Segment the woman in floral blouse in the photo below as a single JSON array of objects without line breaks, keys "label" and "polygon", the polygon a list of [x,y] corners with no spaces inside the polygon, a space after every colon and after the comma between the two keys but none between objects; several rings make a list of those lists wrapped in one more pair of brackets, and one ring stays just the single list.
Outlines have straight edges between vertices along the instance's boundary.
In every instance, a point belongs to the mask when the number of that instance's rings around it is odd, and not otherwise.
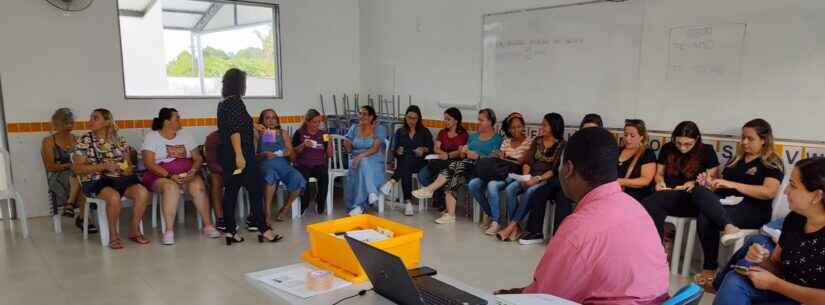
[{"label": "woman in floral blouse", "polygon": [[134,211],[130,225],[132,235],[131,240],[139,244],[149,244],[138,228],[149,201],[149,193],[134,173],[134,164],[130,164],[129,159],[131,149],[126,141],[118,136],[113,117],[110,111],[105,109],[97,109],[92,112],[89,123],[90,132],[86,133],[78,140],[73,157],[73,169],[80,179],[83,191],[87,197],[96,197],[105,201],[109,227],[110,241],[109,246],[113,249],[123,249],[123,244],[118,235],[117,225],[122,205],[121,198],[125,197],[131,199],[134,203]]}]

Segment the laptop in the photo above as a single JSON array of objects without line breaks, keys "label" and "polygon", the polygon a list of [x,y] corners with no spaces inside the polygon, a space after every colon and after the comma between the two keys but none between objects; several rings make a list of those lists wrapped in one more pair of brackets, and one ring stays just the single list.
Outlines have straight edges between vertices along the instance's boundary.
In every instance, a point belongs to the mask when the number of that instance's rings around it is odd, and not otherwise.
[{"label": "laptop", "polygon": [[346,239],[371,282],[375,291],[380,295],[400,305],[488,305],[487,301],[431,277],[426,276],[412,279],[400,258],[370,245],[347,236]]}]

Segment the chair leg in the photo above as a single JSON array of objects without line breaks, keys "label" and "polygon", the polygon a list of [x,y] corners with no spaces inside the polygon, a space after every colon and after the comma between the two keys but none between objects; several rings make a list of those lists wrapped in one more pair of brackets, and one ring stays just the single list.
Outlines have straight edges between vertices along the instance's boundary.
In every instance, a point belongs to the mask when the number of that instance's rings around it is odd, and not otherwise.
[{"label": "chair leg", "polygon": [[53,215],[52,218],[53,226],[55,233],[59,234],[62,233],[62,227],[61,216],[59,215]]},{"label": "chair leg", "polygon": [[23,202],[22,197],[19,192],[15,192],[14,195],[15,206],[17,210],[18,214],[17,215],[21,222],[23,239],[29,238],[29,231],[27,215],[25,208],[25,204]]},{"label": "chair leg", "polygon": [[688,277],[691,270],[690,271],[690,266],[693,257],[696,237],[697,233],[697,219],[690,219],[688,223],[687,237],[687,241],[685,247],[685,254],[682,263],[682,276]]},{"label": "chair leg", "polygon": [[[117,228],[110,228],[108,222],[106,203],[102,200],[96,201],[97,205],[97,211],[96,211],[98,222],[99,232],[101,245],[105,247],[110,243],[109,237],[110,233],[110,230],[117,230]],[[87,220],[84,220],[84,232],[87,232]],[[85,212],[88,213],[88,207]]]},{"label": "chair leg", "polygon": [[157,228],[157,221],[159,205],[159,197],[158,193],[152,193],[152,194],[151,219],[151,224],[152,228]]},{"label": "chair leg", "polygon": [[161,226],[161,233],[164,233],[164,235],[166,231],[166,227],[165,216],[163,211],[163,207],[161,205],[160,209],[159,214]]},{"label": "chair leg", "polygon": [[[88,223],[90,208],[92,200],[91,198],[87,198],[87,199],[84,204],[83,223],[82,231],[83,233],[83,239],[86,240],[88,239]],[[99,229],[102,229],[103,224],[97,224],[99,225]]]},{"label": "chair leg", "polygon": [[180,200],[176,217],[178,225],[179,224],[184,224],[185,222],[185,199],[182,193],[180,199]]},{"label": "chair leg", "polygon": [[473,205],[473,222],[475,223],[479,223],[481,219],[481,213],[480,204],[474,199],[468,199],[471,200],[471,204]]},{"label": "chair leg", "polygon": [[301,217],[301,204],[302,204],[300,196],[294,200],[291,204],[291,213],[292,219],[297,219]]},{"label": "chair leg", "polygon": [[379,215],[384,215],[384,214],[385,206],[384,208],[386,197],[385,199],[385,195],[381,194],[380,193],[378,203],[378,207]]},{"label": "chair leg", "polygon": [[333,210],[333,203],[334,193],[333,195],[334,187],[334,182],[336,177],[332,176],[329,180],[327,188],[328,188],[327,192],[326,205],[326,211],[328,216],[331,217],[333,213],[332,208]]},{"label": "chair leg", "polygon": [[686,224],[683,219],[678,219],[673,222],[676,228],[675,236],[673,242],[673,247],[671,257],[671,274],[679,274],[679,264],[682,254],[682,246],[684,242],[685,232],[684,233]]}]

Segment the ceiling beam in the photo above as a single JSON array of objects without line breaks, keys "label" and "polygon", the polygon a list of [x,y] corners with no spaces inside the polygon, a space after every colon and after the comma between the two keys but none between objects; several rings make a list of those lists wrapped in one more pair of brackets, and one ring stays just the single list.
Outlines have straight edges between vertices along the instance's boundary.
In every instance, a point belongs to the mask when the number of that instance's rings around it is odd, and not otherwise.
[{"label": "ceiling beam", "polygon": [[165,8],[164,7],[163,12],[174,13],[190,14],[197,15],[204,15],[205,13],[206,12],[189,10],[171,9],[167,9]]},{"label": "ceiling beam", "polygon": [[194,26],[193,31],[200,32],[204,30],[209,23],[225,4],[221,4],[213,3],[206,12]]}]

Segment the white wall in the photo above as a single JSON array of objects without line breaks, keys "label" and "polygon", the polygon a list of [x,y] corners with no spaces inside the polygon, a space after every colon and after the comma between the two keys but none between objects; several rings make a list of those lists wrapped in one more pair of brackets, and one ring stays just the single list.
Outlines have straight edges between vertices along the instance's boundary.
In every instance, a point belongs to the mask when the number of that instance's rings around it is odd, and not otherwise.
[{"label": "white wall", "polygon": [[[0,4],[0,72],[2,76],[7,122],[47,121],[54,109],[64,106],[72,107],[80,120],[87,118],[90,111],[98,107],[107,107],[113,111],[117,119],[147,119],[153,117],[161,106],[177,107],[184,117],[214,117],[217,101],[192,101],[170,100],[148,101],[127,101],[123,94],[122,71],[115,1],[97,1],[86,11],[66,16],[58,12],[44,1],[22,0],[2,0]],[[359,13],[357,0],[280,0],[281,29],[283,46],[282,53],[284,72],[284,100],[247,100],[249,111],[255,114],[267,106],[285,114],[302,114],[309,106],[318,107],[318,93],[353,91],[359,86]],[[22,193],[30,212],[30,216],[47,215],[48,211],[44,170],[39,158],[39,143],[46,133],[12,133],[9,138],[16,186]],[[124,133],[130,141],[138,142],[143,138],[140,130],[132,129]],[[196,134],[203,134],[209,130],[201,128]]]},{"label": "white wall", "polygon": [[[440,100],[453,100],[461,102],[472,99],[478,100],[481,90],[481,69],[482,55],[481,32],[482,15],[492,13],[527,8],[581,2],[577,0],[444,0],[361,0],[359,4],[361,17],[361,91],[388,94],[394,91],[405,96],[411,93],[414,103],[422,106],[423,115],[428,118],[439,117],[442,110],[435,103]],[[475,114],[465,110],[465,120],[475,121]],[[393,76],[394,69],[395,82],[389,80]],[[523,109],[526,113],[531,109]]]}]

